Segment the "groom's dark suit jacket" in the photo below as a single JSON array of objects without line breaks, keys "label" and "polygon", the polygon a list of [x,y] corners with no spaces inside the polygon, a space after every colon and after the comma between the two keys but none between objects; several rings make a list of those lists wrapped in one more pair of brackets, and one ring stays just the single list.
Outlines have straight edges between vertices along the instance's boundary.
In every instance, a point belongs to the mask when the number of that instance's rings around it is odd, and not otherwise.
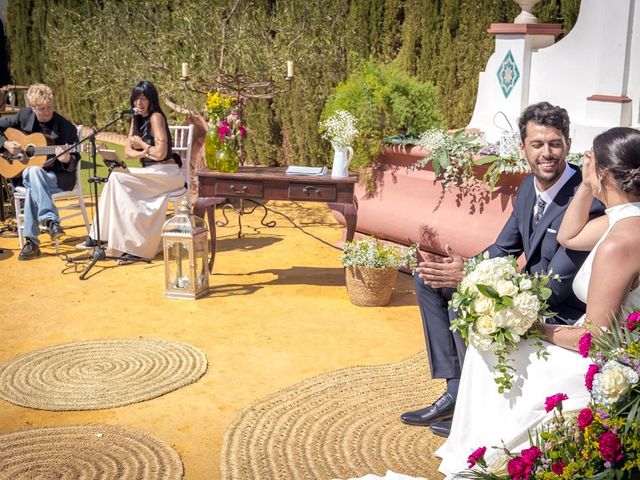
[{"label": "groom's dark suit jacket", "polygon": [[[525,270],[531,273],[541,272],[558,274],[561,281],[551,280],[549,286],[553,292],[548,301],[551,310],[558,315],[549,323],[572,324],[585,313],[585,305],[575,297],[572,288],[573,279],[589,253],[568,250],[558,244],[556,236],[564,213],[582,179],[581,170],[569,165],[575,172],[547,207],[536,228],[532,227],[533,210],[536,200],[533,175],[527,176],[519,187],[512,214],[493,244],[486,249],[491,257],[511,255],[518,257],[524,252],[526,260]],[[450,330],[450,322],[456,313],[448,309],[448,301],[455,289],[449,288],[433,288],[425,284],[417,274],[415,280],[416,294],[421,313],[427,348],[433,378],[459,378],[466,350],[464,342],[458,333]],[[604,206],[596,201],[591,209],[591,217],[602,215]]]},{"label": "groom's dark suit jacket", "polygon": [[[536,201],[533,175],[527,176],[519,188],[512,214],[494,243],[487,250],[492,257],[512,254],[517,257],[524,252],[526,260],[525,270],[531,273],[541,272],[558,274],[561,281],[551,280],[548,285],[553,293],[548,302],[551,310],[557,313],[557,323],[573,324],[585,311],[585,305],[575,297],[572,288],[573,279],[589,252],[569,251],[557,243],[557,232],[567,207],[582,179],[581,173],[575,166],[567,165],[576,172],[556,195],[552,203],[547,206],[541,219],[536,227],[532,227],[533,211]],[[592,218],[603,214],[603,205],[599,202],[594,202],[591,211]]]}]

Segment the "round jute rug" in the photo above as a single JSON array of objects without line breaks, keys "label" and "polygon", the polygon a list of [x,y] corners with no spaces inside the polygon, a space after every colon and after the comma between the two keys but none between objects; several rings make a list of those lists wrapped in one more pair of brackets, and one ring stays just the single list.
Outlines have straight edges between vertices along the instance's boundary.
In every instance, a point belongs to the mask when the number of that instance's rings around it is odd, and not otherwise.
[{"label": "round jute rug", "polygon": [[440,461],[431,454],[444,440],[433,436],[428,428],[407,426],[401,423],[399,417],[402,412],[424,407],[439,397],[444,390],[444,382],[431,380],[424,352],[398,363],[378,366],[350,367],[311,378],[278,392],[266,399],[253,404],[241,411],[225,433],[221,455],[221,473],[223,479],[325,479],[358,477],[370,473],[382,476],[388,470],[404,474],[434,479],[443,477],[436,472]]},{"label": "round jute rug", "polygon": [[108,425],[84,425],[36,429],[0,434],[0,480],[52,479],[61,480],[93,479],[108,480],[142,479],[149,480],[170,480],[183,478],[183,467],[179,456],[172,448],[150,435],[139,431]]},{"label": "round jute rug", "polygon": [[203,353],[187,344],[148,339],[125,339],[81,342],[56,345],[17,356],[0,367],[0,397],[12,403],[31,408],[58,411],[103,409],[126,405],[154,398],[196,381],[207,371],[207,360]]}]

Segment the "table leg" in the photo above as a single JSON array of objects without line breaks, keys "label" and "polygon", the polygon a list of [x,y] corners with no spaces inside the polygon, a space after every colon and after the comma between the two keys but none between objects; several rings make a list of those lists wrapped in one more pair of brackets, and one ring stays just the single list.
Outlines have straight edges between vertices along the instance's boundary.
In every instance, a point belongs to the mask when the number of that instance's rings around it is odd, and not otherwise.
[{"label": "table leg", "polygon": [[336,211],[343,215],[346,223],[346,232],[345,241],[352,241],[354,237],[356,229],[357,221],[357,205],[354,200],[354,203],[330,203],[328,204],[331,209]]}]

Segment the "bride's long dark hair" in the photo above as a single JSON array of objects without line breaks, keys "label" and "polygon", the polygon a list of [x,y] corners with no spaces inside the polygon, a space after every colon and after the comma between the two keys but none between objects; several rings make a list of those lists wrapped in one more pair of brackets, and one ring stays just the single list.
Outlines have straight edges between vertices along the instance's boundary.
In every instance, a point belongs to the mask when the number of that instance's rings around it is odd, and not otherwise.
[{"label": "bride's long dark hair", "polygon": [[640,131],[636,129],[627,127],[614,127],[598,135],[593,142],[593,151],[595,155],[596,167],[597,171],[606,171],[610,173],[622,191],[628,193],[640,196]]}]

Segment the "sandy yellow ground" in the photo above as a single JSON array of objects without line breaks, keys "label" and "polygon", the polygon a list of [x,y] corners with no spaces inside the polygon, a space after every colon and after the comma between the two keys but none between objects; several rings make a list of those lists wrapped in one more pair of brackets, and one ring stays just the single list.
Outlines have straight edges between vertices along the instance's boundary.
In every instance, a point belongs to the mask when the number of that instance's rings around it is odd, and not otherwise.
[{"label": "sandy yellow ground", "polygon": [[[337,250],[292,227],[284,218],[271,215],[279,224],[271,230],[260,226],[258,214],[244,217],[246,237],[238,239],[236,225],[218,229],[218,250],[209,296],[194,302],[163,298],[164,265],[160,256],[151,264],[116,265],[113,261],[100,262],[91,272],[91,277],[84,281],[57,256],[46,234],[42,236],[44,257],[28,262],[18,262],[18,238],[0,238],[0,272],[2,280],[0,299],[0,363],[18,354],[60,343],[89,340],[146,337],[189,343],[206,353],[210,366],[206,374],[196,383],[152,400],[116,409],[81,412],[53,412],[28,409],[0,400],[0,432],[8,432],[26,428],[89,423],[105,423],[126,426],[149,432],[175,448],[183,460],[186,480],[219,479],[219,458],[224,430],[243,406],[311,376],[348,366],[396,362],[425,348],[419,317],[409,275],[400,274],[391,305],[379,308],[363,308],[350,305],[344,284],[344,275]],[[271,203],[271,207],[293,217],[304,231],[335,245],[341,238],[341,230],[324,204]],[[68,231],[61,252],[76,256],[82,253],[74,248],[86,232],[74,219],[63,225]]]}]

